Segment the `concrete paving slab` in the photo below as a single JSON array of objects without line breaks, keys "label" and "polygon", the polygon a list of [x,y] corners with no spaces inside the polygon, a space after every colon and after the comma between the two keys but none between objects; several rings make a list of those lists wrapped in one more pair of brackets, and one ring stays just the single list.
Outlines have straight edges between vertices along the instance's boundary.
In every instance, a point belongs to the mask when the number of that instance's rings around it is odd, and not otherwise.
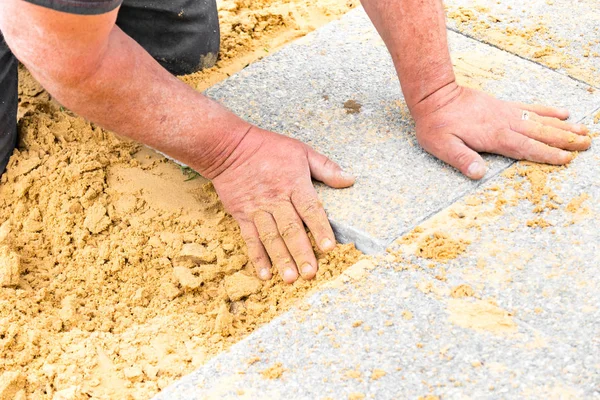
[{"label": "concrete paving slab", "polygon": [[[406,260],[421,266],[433,276],[443,276],[451,286],[468,284],[479,297],[494,298],[502,307],[514,311],[519,319],[556,340],[569,344],[585,357],[600,355],[600,277],[597,270],[600,257],[600,180],[600,146],[595,142],[592,149],[579,155],[568,168],[544,171],[538,167],[519,164],[513,167],[526,173],[535,172],[534,180],[517,176],[510,179],[499,177],[489,181],[474,195],[460,201],[420,227],[418,236],[391,247],[400,250]],[[433,232],[443,232],[455,240],[466,240],[471,242],[462,256],[447,262],[433,262],[415,255],[420,240]],[[588,362],[588,369],[595,372],[597,381],[600,382],[600,365],[597,359]],[[493,218],[486,217],[499,201],[503,202],[508,199],[508,203],[499,210],[492,211]],[[594,116],[583,121],[594,130],[600,130],[600,124],[594,124]],[[512,205],[512,193],[525,198]],[[539,202],[532,196],[541,190],[543,194]],[[480,222],[475,224],[472,216],[479,216]]]},{"label": "concrete paving slab", "polygon": [[595,0],[530,0],[526,2],[515,0],[444,0],[447,11],[449,27],[485,42],[496,45],[503,49],[581,80],[596,87],[600,87],[600,42],[598,34],[598,26],[600,22],[600,3]]},{"label": "concrete paving slab", "polygon": [[320,399],[392,399],[436,395],[445,399],[492,398],[547,398],[558,393],[578,398],[599,396],[598,375],[591,372],[589,363],[600,362],[600,354],[583,354],[567,344],[554,339],[518,320],[513,332],[496,332],[476,331],[454,325],[449,320],[447,283],[437,281],[418,270],[394,270],[401,265],[392,263],[380,265],[357,283],[350,283],[323,291],[308,299],[305,306],[280,318],[233,347],[229,352],[212,360],[202,368],[161,393],[156,399],[269,398]]},{"label": "concrete paving slab", "polygon": [[[596,266],[600,256],[600,232],[596,226],[600,220],[600,146],[594,145],[590,151],[583,153],[567,168],[553,168],[520,163],[432,218],[392,245],[390,254],[376,258],[376,265],[363,261],[294,310],[261,329],[159,395],[156,399],[273,398],[391,399],[435,395],[445,399],[484,398],[600,398],[600,281]],[[437,248],[460,241],[469,242],[461,256],[444,262],[415,255],[424,239],[437,232],[448,236]],[[467,285],[473,291],[463,298],[458,286]],[[543,221],[550,223],[528,226],[529,221]],[[583,121],[598,130],[591,117]],[[468,306],[486,306],[476,310]]]},{"label": "concrete paving slab", "polygon": [[[206,92],[246,119],[264,128],[287,134],[306,142],[357,174],[359,178],[355,186],[345,190],[332,190],[319,185],[318,190],[340,242],[355,242],[358,248],[367,253],[381,252],[392,240],[478,186],[478,182],[471,181],[422,151],[416,141],[413,125],[402,96],[387,50],[362,9],[358,9],[244,70]],[[545,68],[458,34],[450,33],[450,40],[457,71],[465,84],[485,90],[505,99],[551,104],[571,108],[575,121],[592,112],[600,96],[588,92],[587,86]],[[489,167],[488,180],[509,165],[511,161],[500,157],[487,156]],[[362,105],[359,113],[351,113],[343,106],[350,99]]]}]

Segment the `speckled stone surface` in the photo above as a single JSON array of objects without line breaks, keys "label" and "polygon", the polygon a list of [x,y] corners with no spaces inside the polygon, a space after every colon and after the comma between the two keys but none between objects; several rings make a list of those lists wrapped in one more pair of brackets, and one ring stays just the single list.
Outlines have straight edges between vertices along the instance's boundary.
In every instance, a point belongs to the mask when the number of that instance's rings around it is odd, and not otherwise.
[{"label": "speckled stone surface", "polygon": [[485,42],[493,44],[540,64],[553,68],[560,72],[600,88],[600,43],[598,29],[600,22],[600,2],[593,0],[529,0],[525,2],[517,0],[445,0],[449,27]]},{"label": "speckled stone surface", "polygon": [[[326,398],[347,399],[352,395],[373,399],[415,398],[430,394],[446,399],[483,398],[577,398],[600,399],[600,301],[598,263],[600,259],[600,181],[600,149],[598,145],[580,155],[569,168],[547,173],[547,184],[558,207],[538,212],[526,195],[530,192],[529,184],[515,185],[515,177],[498,176],[471,194],[421,225],[420,239],[411,233],[392,245],[392,253],[378,258],[373,269],[350,269],[342,277],[306,300],[304,304],[267,325],[160,394],[156,399],[277,398],[287,397],[302,399]],[[450,321],[452,292],[459,285],[470,285],[474,299],[496,303],[517,325],[516,331],[477,330],[458,326]],[[461,256],[444,263],[415,256],[415,246],[431,232],[443,232],[454,240],[468,240],[470,244]],[[489,216],[486,211],[512,190],[525,195],[516,202],[506,204],[500,213]],[[527,226],[527,221],[541,217],[553,224],[545,228]],[[268,379],[265,371],[278,366],[282,372],[278,379]],[[590,196],[580,204],[571,202],[580,195]],[[594,130],[600,130],[587,119]]]},{"label": "speckled stone surface", "polygon": [[[518,332],[506,335],[475,331],[455,326],[449,322],[447,307],[448,296],[422,292],[415,284],[432,281],[436,292],[449,291],[445,284],[417,271],[395,271],[393,265],[379,265],[368,277],[339,289],[326,290],[308,299],[306,309],[288,313],[233,347],[231,351],[212,360],[205,366],[164,391],[155,399],[221,399],[240,398],[349,399],[352,393],[370,399],[416,398],[430,394],[446,399],[491,398],[600,398],[599,376],[600,353],[577,347],[532,326],[524,321],[517,320]],[[283,371],[278,379],[268,379],[263,372],[280,364]],[[386,374],[378,379],[373,379],[373,373],[381,375]]]},{"label": "speckled stone surface", "polygon": [[[463,238],[472,242],[463,255],[445,263],[434,263],[414,255],[414,243],[407,242],[390,246],[404,253],[407,260],[423,267],[423,271],[433,276],[444,275],[450,285],[469,284],[481,297],[494,298],[506,309],[515,310],[517,317],[529,326],[544,332],[549,337],[568,344],[586,360],[589,371],[595,371],[596,381],[600,383],[600,275],[599,263],[600,255],[600,147],[596,141],[591,150],[579,155],[568,168],[548,173],[546,187],[557,196],[553,202],[545,195],[541,204],[555,203],[557,208],[550,207],[536,213],[536,206],[526,198],[513,205],[509,204],[494,218],[483,217],[485,208],[504,196],[500,193],[512,190],[519,177],[509,180],[503,177],[492,179],[471,196],[458,202],[448,210],[448,215],[455,211],[462,215],[480,216],[480,222],[452,223],[453,218],[440,216],[422,225],[425,234],[438,230],[455,239]],[[526,196],[532,193],[530,184],[526,182],[518,191]],[[594,124],[591,117],[583,121],[596,132],[600,131],[600,124]],[[527,226],[537,218],[547,222],[547,227]]]},{"label": "speckled stone surface", "polygon": [[[208,90],[207,94],[226,105],[239,115],[263,128],[290,135],[311,145],[359,176],[354,188],[334,191],[319,184],[318,190],[339,240],[343,242],[355,242],[358,248],[368,253],[380,252],[393,240],[415,225],[453,202],[478,185],[422,151],[415,139],[413,125],[402,96],[390,58],[385,47],[362,9],[358,9],[246,69]],[[571,109],[574,121],[593,111],[599,96],[588,92],[586,86],[545,68],[458,34],[450,33],[451,45],[458,74],[467,84],[484,89],[502,98],[530,102],[541,102]],[[488,179],[509,165],[509,160],[494,156],[487,156],[489,167]],[[361,113],[349,114],[343,105],[347,100],[354,100],[362,105]]]}]

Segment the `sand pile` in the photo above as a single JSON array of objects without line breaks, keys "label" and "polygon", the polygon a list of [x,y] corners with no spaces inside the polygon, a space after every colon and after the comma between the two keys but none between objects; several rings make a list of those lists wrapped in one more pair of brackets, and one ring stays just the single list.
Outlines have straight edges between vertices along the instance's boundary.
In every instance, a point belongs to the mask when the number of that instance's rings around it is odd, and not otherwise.
[{"label": "sand pile", "polygon": [[[329,255],[318,254],[320,270],[316,281],[285,285],[278,278],[266,283],[256,280],[236,223],[224,211],[211,184],[202,178],[187,181],[180,168],[149,150],[90,124],[54,103],[24,69],[20,69],[20,142],[0,185],[0,400],[11,399],[148,398],[285,310],[319,284],[336,277],[361,256],[352,246],[340,246]],[[296,31],[301,15],[279,13],[281,17],[265,17],[275,5],[307,10],[314,6],[325,19],[325,10],[318,7],[334,1],[222,1],[220,13],[230,17],[224,23],[224,62],[253,52],[254,48],[286,29]],[[249,34],[233,21],[237,18],[255,25]],[[340,13],[348,9],[347,3],[338,1]]]},{"label": "sand pile", "polygon": [[[78,398],[86,395],[111,398],[146,398],[167,385],[286,309],[317,283],[301,281],[292,286],[285,285],[278,279],[264,284],[255,278],[236,224],[224,211],[211,184],[201,178],[187,182],[178,167],[138,145],[119,138],[47,102],[23,117],[20,123],[21,142],[0,187],[0,370],[23,374],[16,382],[33,398]],[[330,255],[319,255],[321,267],[318,282],[337,276],[361,255],[351,246],[341,246]]]}]

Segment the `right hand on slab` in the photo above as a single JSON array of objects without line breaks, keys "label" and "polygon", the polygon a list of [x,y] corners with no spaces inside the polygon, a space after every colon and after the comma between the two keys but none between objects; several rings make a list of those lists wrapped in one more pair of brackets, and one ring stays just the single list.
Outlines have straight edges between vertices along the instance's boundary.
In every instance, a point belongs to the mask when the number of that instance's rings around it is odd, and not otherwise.
[{"label": "right hand on slab", "polygon": [[355,179],[352,175],[344,173],[338,165],[305,144],[285,136],[257,128],[252,126],[229,158],[229,166],[212,181],[226,209],[239,223],[242,235],[248,247],[248,253],[259,277],[264,280],[272,278],[271,265],[275,266],[286,283],[294,283],[300,274],[304,279],[312,279],[318,270],[317,261],[304,225],[310,230],[320,250],[326,252],[335,248],[335,239],[332,229],[312,183],[311,177],[334,188],[343,188],[351,186]]},{"label": "right hand on slab", "polygon": [[425,150],[456,168],[471,179],[481,179],[486,173],[485,160],[477,153],[482,152],[498,154],[520,160],[525,160],[556,165],[568,164],[574,157],[573,151],[583,151],[590,147],[591,139],[585,126],[578,124],[571,124],[564,121],[568,116],[568,111],[545,106],[508,102],[497,99],[483,92],[459,86],[454,83],[439,90],[414,107],[412,111],[416,124],[416,133],[418,141]]}]

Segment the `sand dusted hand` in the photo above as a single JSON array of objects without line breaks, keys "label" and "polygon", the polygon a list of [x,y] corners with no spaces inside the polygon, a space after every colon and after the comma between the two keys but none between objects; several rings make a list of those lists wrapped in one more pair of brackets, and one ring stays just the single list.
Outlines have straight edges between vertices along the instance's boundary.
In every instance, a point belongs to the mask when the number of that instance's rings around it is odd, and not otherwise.
[{"label": "sand dusted hand", "polygon": [[588,149],[592,142],[585,125],[571,124],[564,121],[569,115],[568,111],[550,107],[502,101],[482,92],[460,86],[454,83],[441,89],[414,106],[411,111],[416,123],[416,133],[418,141],[425,150],[459,170],[465,175],[473,179],[480,179],[486,174],[486,165],[479,152],[495,153],[519,160],[525,160],[556,165],[568,164],[573,158],[573,151],[580,151]]},{"label": "sand dusted hand", "polygon": [[225,207],[240,224],[241,232],[248,248],[248,253],[259,277],[265,280],[272,278],[271,265],[275,266],[286,283],[294,283],[300,274],[304,279],[312,279],[318,270],[317,261],[304,225],[311,231],[320,250],[326,252],[335,248],[335,239],[332,229],[312,183],[311,177],[335,188],[350,187],[354,182],[354,177],[343,172],[338,165],[299,141],[271,132],[252,127],[230,157],[230,165],[212,181]]}]

